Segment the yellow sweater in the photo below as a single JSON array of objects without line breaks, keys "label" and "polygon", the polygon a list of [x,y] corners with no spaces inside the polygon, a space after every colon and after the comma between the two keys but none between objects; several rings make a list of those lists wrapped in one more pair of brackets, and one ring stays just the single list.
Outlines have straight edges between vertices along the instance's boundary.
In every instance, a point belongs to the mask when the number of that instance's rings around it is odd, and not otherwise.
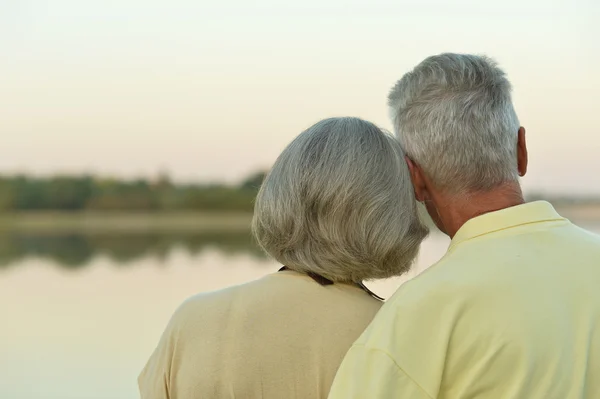
[{"label": "yellow sweater", "polygon": [[600,399],[600,237],[579,228],[559,216],[548,202],[535,202],[483,215],[468,221],[456,234],[445,257],[418,277],[403,285],[383,307],[366,331],[349,351],[340,368],[332,388],[330,399],[400,398],[423,399],[481,398],[504,399]]},{"label": "yellow sweater", "polygon": [[309,277],[292,271],[282,271],[253,282],[211,293],[197,295],[184,303],[174,314],[159,344],[139,378],[141,399],[186,399],[239,398],[306,399],[326,398],[338,367],[347,351],[379,310],[381,303],[356,286],[341,284],[322,286]]}]

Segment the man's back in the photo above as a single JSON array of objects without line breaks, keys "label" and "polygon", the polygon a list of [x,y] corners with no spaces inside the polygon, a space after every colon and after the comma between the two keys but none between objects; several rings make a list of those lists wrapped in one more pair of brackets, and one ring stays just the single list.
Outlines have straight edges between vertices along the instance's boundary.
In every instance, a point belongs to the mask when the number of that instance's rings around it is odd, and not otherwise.
[{"label": "man's back", "polygon": [[[395,397],[428,398],[600,398],[600,254],[600,237],[580,229],[558,215],[548,203],[536,202],[484,215],[467,222],[454,237],[447,255],[437,264],[412,281],[405,284],[384,306],[371,325],[349,352],[338,373],[330,398]],[[366,372],[370,375],[357,377]]]},{"label": "man's back", "polygon": [[282,271],[253,282],[212,293],[197,295],[183,304],[173,317],[158,346],[139,379],[142,397],[147,399],[186,398],[290,398],[314,399],[326,397],[338,367],[349,347],[364,330],[381,306],[381,302],[354,285],[343,284],[321,285],[308,276],[291,271]]}]

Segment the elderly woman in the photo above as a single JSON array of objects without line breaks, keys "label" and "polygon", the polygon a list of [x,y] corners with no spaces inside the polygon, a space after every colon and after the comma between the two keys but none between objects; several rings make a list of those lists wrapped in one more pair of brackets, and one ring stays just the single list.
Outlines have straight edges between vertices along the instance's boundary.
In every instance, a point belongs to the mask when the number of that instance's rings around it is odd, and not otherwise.
[{"label": "elderly woman", "polygon": [[302,133],[283,151],[265,180],[256,200],[253,229],[256,238],[265,251],[283,265],[279,271],[252,282],[211,293],[200,294],[188,300],[176,311],[159,344],[139,378],[142,399],[258,398],[291,399],[326,398],[337,370],[346,352],[370,322],[380,307],[382,302],[363,285],[361,281],[400,275],[409,269],[427,232],[419,220],[409,174],[400,145],[390,136],[371,123],[355,118],[331,118],[318,123]]}]

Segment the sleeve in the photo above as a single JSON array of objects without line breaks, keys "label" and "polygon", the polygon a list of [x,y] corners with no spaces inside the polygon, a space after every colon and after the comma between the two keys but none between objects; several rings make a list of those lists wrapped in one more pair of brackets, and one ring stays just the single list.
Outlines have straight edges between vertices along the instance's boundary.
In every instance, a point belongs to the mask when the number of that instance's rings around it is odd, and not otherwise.
[{"label": "sleeve", "polygon": [[163,333],[163,334],[158,344],[138,378],[138,383],[141,399],[168,399],[171,397],[170,392],[170,377],[176,337],[173,318]]},{"label": "sleeve", "polygon": [[369,348],[362,345],[355,344],[349,351],[343,361],[336,375],[328,399],[365,399],[390,398],[433,399],[396,364],[391,357],[381,350]]}]

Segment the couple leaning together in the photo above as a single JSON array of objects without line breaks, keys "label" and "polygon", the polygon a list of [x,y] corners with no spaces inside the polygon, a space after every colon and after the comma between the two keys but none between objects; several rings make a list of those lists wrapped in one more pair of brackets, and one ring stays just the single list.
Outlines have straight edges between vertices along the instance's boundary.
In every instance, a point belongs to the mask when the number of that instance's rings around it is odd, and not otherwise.
[{"label": "couple leaning together", "polygon": [[[327,118],[304,131],[283,151],[265,180],[256,201],[253,229],[259,244],[283,266],[279,271],[254,282],[192,297],[177,310],[139,379],[142,399],[250,398],[299,399],[438,398],[600,398],[600,237],[575,226],[559,215],[548,202],[524,202],[518,178],[526,173],[528,161],[525,134],[512,105],[510,84],[501,69],[488,58],[470,55],[444,54],[425,59],[394,86],[388,100],[397,140],[373,124],[356,118]],[[361,281],[400,275],[408,271],[428,230],[419,221],[416,201],[423,203],[438,228],[453,239],[444,258],[402,287],[383,304]]]}]

